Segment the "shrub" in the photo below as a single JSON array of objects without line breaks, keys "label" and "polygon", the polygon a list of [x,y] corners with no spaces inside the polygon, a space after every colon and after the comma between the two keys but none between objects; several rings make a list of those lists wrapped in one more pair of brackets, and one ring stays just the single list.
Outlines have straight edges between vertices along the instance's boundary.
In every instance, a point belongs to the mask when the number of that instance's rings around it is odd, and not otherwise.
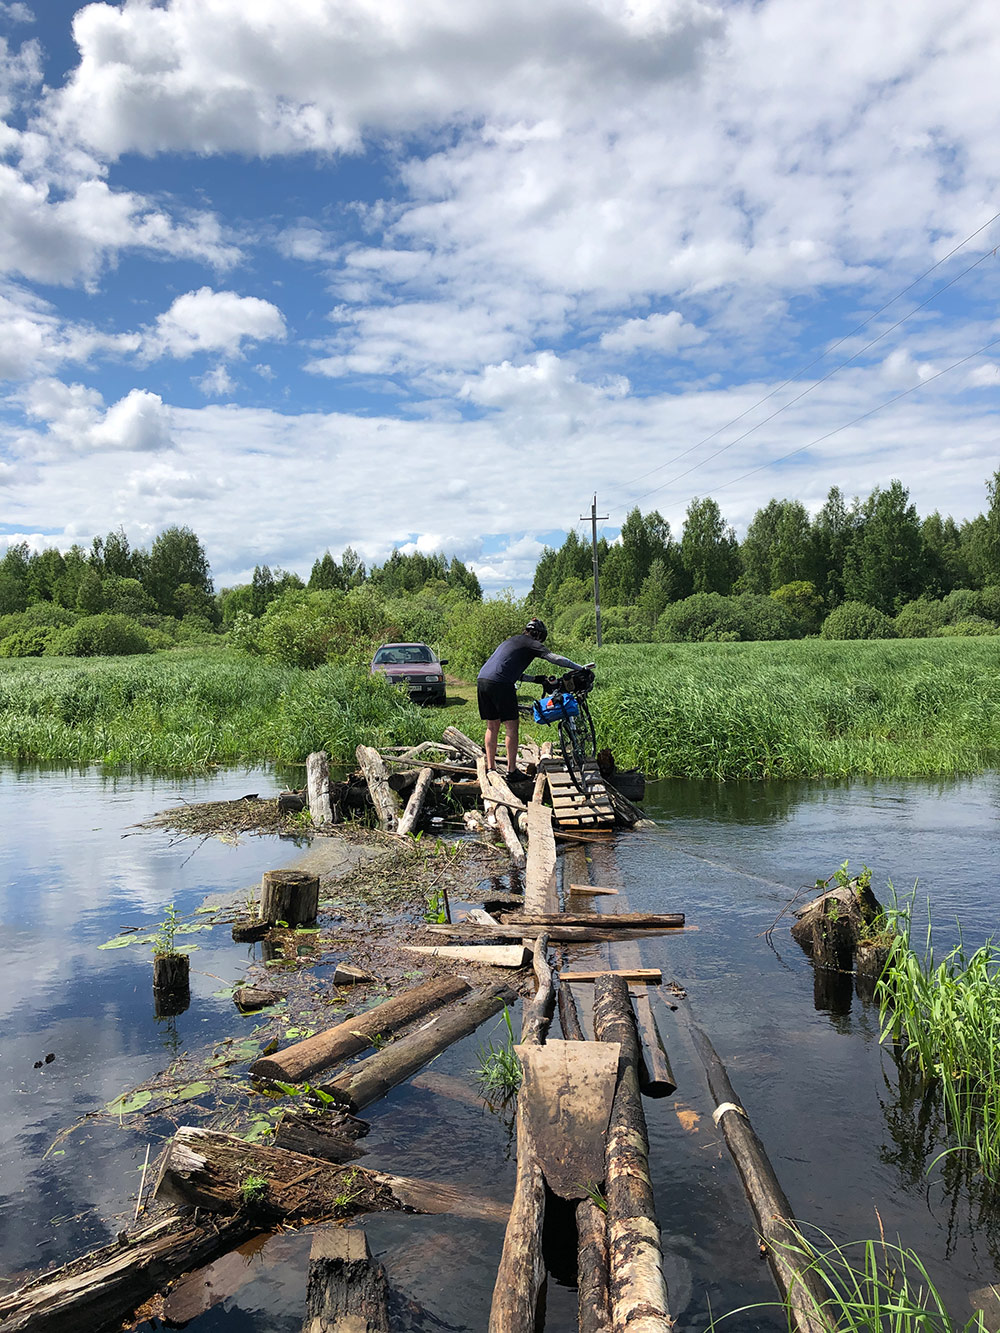
[{"label": "shrub", "polygon": [[729,597],[715,592],[696,594],[671,605],[664,612],[657,623],[657,637],[668,642],[700,642],[771,641],[797,637],[798,632],[794,617],[778,602],[769,596],[750,594]]},{"label": "shrub", "polygon": [[593,601],[581,600],[568,604],[563,604],[562,608],[558,611],[552,623],[552,631],[555,636],[563,638],[578,634],[578,622],[590,620],[590,638],[595,635]]},{"label": "shrub", "polygon": [[941,604],[944,611],[945,623],[952,624],[983,616],[983,595],[978,591],[964,588],[960,588],[952,591],[943,598]]},{"label": "shrub", "polygon": [[42,601],[32,604],[23,614],[23,623],[25,628],[34,627],[48,627],[56,629],[63,628],[75,624],[79,617],[73,612],[52,602]]},{"label": "shrub", "polygon": [[934,636],[945,622],[946,612],[941,602],[922,597],[903,606],[894,619],[897,636],[901,638],[925,638]]},{"label": "shrub", "polygon": [[937,633],[942,637],[977,637],[994,634],[997,629],[996,625],[991,621],[979,616],[971,616],[960,621],[943,626]]},{"label": "shrub", "polygon": [[821,638],[831,640],[890,639],[896,637],[896,630],[891,619],[875,608],[861,602],[847,601],[835,609],[824,621],[821,631]]},{"label": "shrub", "polygon": [[457,610],[448,632],[449,660],[454,670],[470,679],[474,679],[482,665],[503,639],[522,631],[531,614],[523,600],[514,598],[510,591],[481,602],[472,602]]},{"label": "shrub", "polygon": [[76,624],[61,631],[52,638],[46,650],[48,654],[83,657],[100,656],[120,656],[149,652],[149,644],[141,627],[134,621],[122,615],[110,613],[102,613],[97,615],[85,617]]},{"label": "shrub", "polygon": [[4,637],[0,643],[0,656],[12,658],[36,657],[43,655],[55,632],[51,627],[43,627],[26,628]]},{"label": "shrub", "polygon": [[990,585],[981,590],[982,614],[995,623],[1000,624],[1000,585]]},{"label": "shrub", "polygon": [[813,633],[818,629],[822,615],[823,599],[812,582],[804,580],[797,580],[784,585],[773,591],[770,596],[788,612],[800,629],[802,634]]}]

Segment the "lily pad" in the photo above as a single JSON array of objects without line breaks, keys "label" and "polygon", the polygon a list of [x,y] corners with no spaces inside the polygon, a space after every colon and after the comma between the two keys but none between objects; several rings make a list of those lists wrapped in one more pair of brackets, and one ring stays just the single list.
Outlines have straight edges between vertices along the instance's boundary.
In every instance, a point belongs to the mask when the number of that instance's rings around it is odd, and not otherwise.
[{"label": "lily pad", "polygon": [[189,1101],[211,1091],[211,1084],[201,1081],[191,1083],[176,1091],[172,1091],[164,1094],[172,1100],[179,1101]]},{"label": "lily pad", "polygon": [[150,1090],[145,1089],[134,1092],[122,1094],[117,1098],[106,1104],[105,1109],[108,1113],[120,1116],[128,1115],[142,1109],[151,1102],[153,1095]]}]

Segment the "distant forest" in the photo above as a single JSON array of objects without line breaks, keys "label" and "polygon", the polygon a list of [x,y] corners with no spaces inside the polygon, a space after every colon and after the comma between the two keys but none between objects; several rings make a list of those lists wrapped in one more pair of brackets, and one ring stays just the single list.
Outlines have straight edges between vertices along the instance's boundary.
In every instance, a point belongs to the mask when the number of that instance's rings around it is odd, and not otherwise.
[{"label": "distant forest", "polygon": [[[713,498],[691,500],[679,537],[658,512],[630,511],[615,542],[598,541],[603,636],[608,642],[797,638],[818,633],[831,638],[892,637],[995,633],[1000,622],[1000,469],[986,482],[986,512],[960,524],[935,512],[921,519],[899,480],[849,502],[835,486],[814,518],[799,501],[774,499],[757,512],[740,542]],[[188,527],[170,527],[147,550],[132,548],[123,530],[94,539],[89,549],[31,551],[25,543],[11,545],[0,563],[0,656],[141,652],[185,643],[218,641],[301,666],[365,652],[373,640],[392,635],[454,645],[474,631],[470,609],[484,600],[477,575],[455,556],[392,553],[385,563],[368,569],[349,546],[337,561],[328,550],[315,560],[307,582],[292,572],[257,565],[250,583],[215,592],[204,545]],[[545,548],[526,600],[501,593],[490,616],[475,621],[485,638],[530,614],[543,616],[560,639],[591,643],[596,635],[591,544],[572,530],[558,549]]]}]

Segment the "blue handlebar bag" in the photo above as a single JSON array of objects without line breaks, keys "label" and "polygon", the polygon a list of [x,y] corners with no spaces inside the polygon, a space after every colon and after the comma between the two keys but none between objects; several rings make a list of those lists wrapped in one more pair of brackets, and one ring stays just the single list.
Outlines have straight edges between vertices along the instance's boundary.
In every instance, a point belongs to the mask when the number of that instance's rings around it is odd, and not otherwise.
[{"label": "blue handlebar bag", "polygon": [[533,704],[533,717],[536,722],[543,724],[561,721],[579,715],[579,704],[573,696],[559,693],[544,696]]}]

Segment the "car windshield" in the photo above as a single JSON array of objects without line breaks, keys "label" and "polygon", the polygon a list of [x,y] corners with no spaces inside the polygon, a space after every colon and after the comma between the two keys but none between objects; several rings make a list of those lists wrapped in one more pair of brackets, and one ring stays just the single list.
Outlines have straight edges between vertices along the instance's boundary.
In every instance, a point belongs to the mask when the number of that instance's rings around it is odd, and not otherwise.
[{"label": "car windshield", "polygon": [[436,660],[428,647],[424,645],[397,645],[379,649],[374,659],[375,665],[412,664],[430,664]]}]

